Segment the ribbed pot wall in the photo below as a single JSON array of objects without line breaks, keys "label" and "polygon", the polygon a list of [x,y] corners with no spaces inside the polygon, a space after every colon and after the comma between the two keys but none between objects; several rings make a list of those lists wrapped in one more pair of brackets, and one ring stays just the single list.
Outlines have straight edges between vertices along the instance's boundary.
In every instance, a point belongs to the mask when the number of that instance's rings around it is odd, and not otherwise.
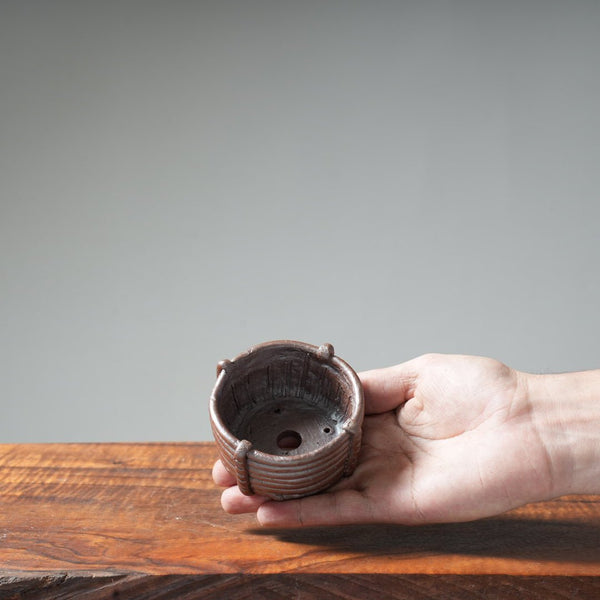
[{"label": "ribbed pot wall", "polygon": [[[320,492],[337,482],[342,476],[351,474],[357,462],[361,439],[361,429],[364,411],[362,387],[356,374],[349,365],[334,355],[332,346],[328,344],[318,347],[294,341],[277,341],[255,346],[232,360],[219,363],[217,380],[210,402],[211,424],[221,459],[226,469],[235,476],[242,493],[263,495],[278,500],[295,498]],[[265,437],[265,430],[275,426],[278,416],[270,413],[280,411],[279,404],[285,409],[298,410],[298,417],[321,413],[335,425],[321,430],[310,421],[313,431],[302,430],[307,441],[292,449],[275,448],[275,452],[266,452],[260,435],[242,435],[257,430]]]}]

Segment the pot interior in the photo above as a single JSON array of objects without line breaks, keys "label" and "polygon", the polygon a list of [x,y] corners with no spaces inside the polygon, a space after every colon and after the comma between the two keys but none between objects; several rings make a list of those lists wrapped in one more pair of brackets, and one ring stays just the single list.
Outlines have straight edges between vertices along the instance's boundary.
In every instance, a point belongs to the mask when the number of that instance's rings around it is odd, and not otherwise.
[{"label": "pot interior", "polygon": [[343,427],[352,414],[353,383],[343,369],[335,366],[334,361],[324,360],[315,353],[301,348],[284,346],[268,346],[237,358],[227,366],[224,384],[217,398],[217,409],[225,426],[236,438],[249,440],[254,448],[268,454],[283,456],[303,454],[317,450],[341,433]]}]

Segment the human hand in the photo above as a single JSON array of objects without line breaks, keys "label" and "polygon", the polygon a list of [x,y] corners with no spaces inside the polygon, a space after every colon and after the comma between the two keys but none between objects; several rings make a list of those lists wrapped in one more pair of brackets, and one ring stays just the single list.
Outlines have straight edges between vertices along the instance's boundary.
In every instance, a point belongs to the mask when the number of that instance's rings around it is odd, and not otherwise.
[{"label": "human hand", "polygon": [[327,525],[374,522],[388,522],[412,524],[471,520],[496,514],[529,502],[550,498],[565,493],[557,479],[557,466],[546,436],[540,430],[540,421],[529,393],[529,376],[492,359],[466,356],[426,355],[393,367],[365,372],[360,375],[364,387],[366,408],[362,447],[358,465],[354,473],[323,493],[295,500],[276,502],[257,496],[243,496],[219,460],[214,466],[213,476],[216,483],[227,487],[222,496],[222,507],[229,513],[256,512],[260,524],[272,526]]}]

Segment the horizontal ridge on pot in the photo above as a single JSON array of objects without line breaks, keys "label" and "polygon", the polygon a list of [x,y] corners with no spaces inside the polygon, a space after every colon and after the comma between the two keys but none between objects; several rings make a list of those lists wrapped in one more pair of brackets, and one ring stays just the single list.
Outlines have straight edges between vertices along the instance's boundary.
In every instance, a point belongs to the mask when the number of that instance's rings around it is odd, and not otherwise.
[{"label": "horizontal ridge on pot", "polygon": [[211,396],[209,409],[212,428],[222,462],[227,470],[235,477],[242,492],[249,495],[255,493],[279,500],[301,497],[322,491],[353,471],[358,458],[364,409],[363,393],[359,378],[350,366],[335,355],[332,344],[315,346],[301,342],[284,340],[263,343],[252,347],[232,360],[221,361],[217,368],[217,380]]}]

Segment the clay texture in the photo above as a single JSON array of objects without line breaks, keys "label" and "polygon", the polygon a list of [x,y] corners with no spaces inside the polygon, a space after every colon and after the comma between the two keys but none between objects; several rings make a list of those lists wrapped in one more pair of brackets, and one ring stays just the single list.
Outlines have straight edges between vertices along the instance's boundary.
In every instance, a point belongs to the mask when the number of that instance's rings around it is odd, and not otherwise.
[{"label": "clay texture", "polygon": [[363,393],[359,378],[349,365],[334,355],[333,345],[325,344],[319,347],[297,341],[274,341],[254,346],[231,361],[221,361],[217,368],[217,381],[210,400],[210,420],[220,456],[227,470],[234,475],[242,492],[248,495],[259,494],[278,500],[290,499],[320,492],[352,473],[356,465],[361,441],[361,429],[364,413]]}]

